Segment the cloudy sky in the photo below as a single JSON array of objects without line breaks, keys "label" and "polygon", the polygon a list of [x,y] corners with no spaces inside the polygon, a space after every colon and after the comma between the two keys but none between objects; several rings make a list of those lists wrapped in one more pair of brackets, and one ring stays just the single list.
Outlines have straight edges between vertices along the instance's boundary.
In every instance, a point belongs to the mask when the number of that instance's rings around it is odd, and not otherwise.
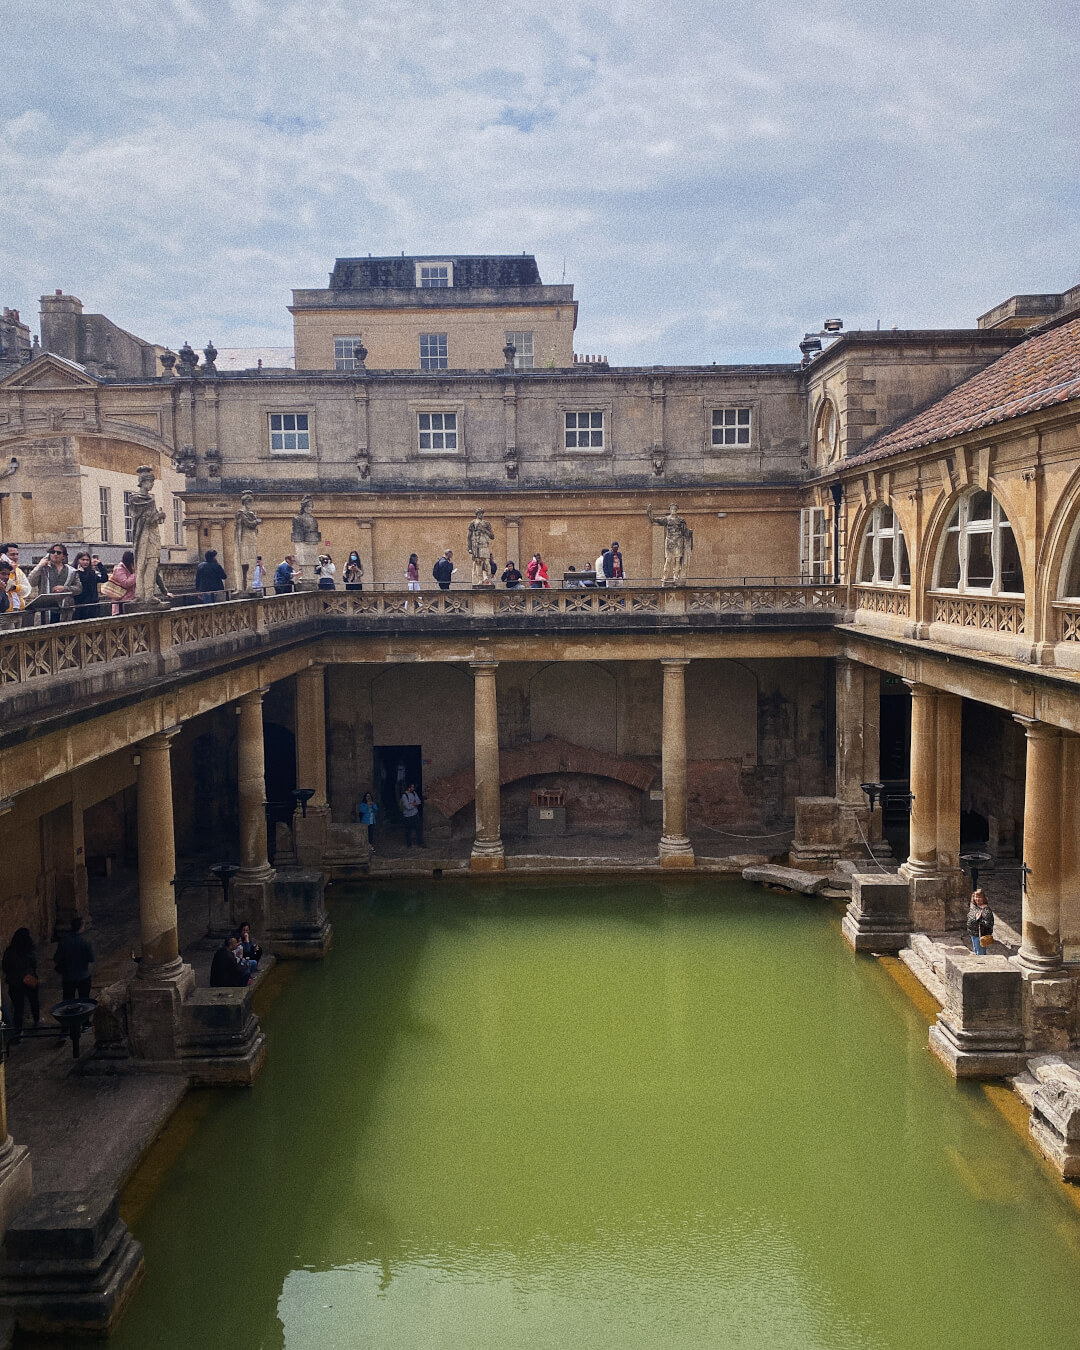
[{"label": "cloudy sky", "polygon": [[36,320],[38,295],[59,286],[139,335],[173,345],[291,345],[290,288],[324,286],[335,256],[375,253],[535,252],[544,281],[573,281],[580,308],[576,348],[624,364],[798,359],[797,340],[826,317],[844,317],[847,327],[960,326],[1013,292],[1060,290],[1080,281],[1077,44],[1080,14],[1072,0],[576,0],[546,0],[545,5],[307,0],[0,0],[0,300]]}]

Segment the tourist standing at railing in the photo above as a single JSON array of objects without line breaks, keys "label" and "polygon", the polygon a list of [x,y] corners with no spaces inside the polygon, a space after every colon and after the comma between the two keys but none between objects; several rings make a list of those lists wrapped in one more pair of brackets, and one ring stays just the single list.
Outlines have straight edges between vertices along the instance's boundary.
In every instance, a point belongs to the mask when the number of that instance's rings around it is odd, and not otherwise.
[{"label": "tourist standing at railing", "polygon": [[217,550],[206,550],[204,561],[199,564],[196,571],[194,586],[204,603],[209,603],[224,598],[226,572],[218,561]]},{"label": "tourist standing at railing", "polygon": [[27,579],[32,588],[36,588],[39,593],[38,600],[45,596],[52,597],[47,608],[45,604],[37,605],[43,611],[45,623],[60,622],[63,611],[67,617],[71,610],[75,597],[81,594],[82,588],[81,580],[73,567],[68,564],[68,552],[65,545],[57,543],[52,546],[46,556],[32,570]]},{"label": "tourist standing at railing", "polygon": [[526,568],[526,573],[530,588],[550,588],[548,569],[542,558],[541,554],[537,552],[533,556]]},{"label": "tourist standing at railing", "polygon": [[253,569],[250,589],[253,594],[263,594],[265,590],[266,580],[266,570],[264,566],[262,556],[258,555]]},{"label": "tourist standing at railing", "polygon": [[285,594],[293,592],[295,579],[298,574],[298,570],[295,566],[295,555],[286,555],[282,562],[277,566],[274,577],[274,590],[276,594]]},{"label": "tourist standing at railing", "polygon": [[364,573],[363,564],[358,552],[354,550],[350,552],[345,567],[343,577],[346,590],[363,590],[362,580]]},{"label": "tourist standing at railing", "polygon": [[513,560],[508,560],[506,566],[501,576],[501,580],[504,582],[507,589],[513,589],[520,588],[522,584],[522,573],[517,569]]},{"label": "tourist standing at railing", "polygon": [[16,616],[10,616],[11,606],[15,583],[11,563],[4,559],[0,559],[0,629],[4,629],[14,627],[18,621]]},{"label": "tourist standing at railing", "polygon": [[6,543],[0,558],[10,562],[15,583],[13,591],[9,591],[9,613],[19,613],[25,610],[33,592],[26,575],[19,565],[20,550],[18,543]]},{"label": "tourist standing at railing", "polygon": [[89,552],[83,551],[76,555],[75,563],[82,589],[74,604],[74,618],[79,619],[90,619],[100,617],[99,588],[101,583]]},{"label": "tourist standing at railing", "polygon": [[604,572],[609,584],[617,586],[621,584],[624,578],[623,560],[619,547],[618,541],[612,541],[610,549],[605,552]]},{"label": "tourist standing at railing", "polygon": [[379,807],[375,802],[371,791],[366,791],[358,806],[358,813],[359,821],[366,826],[370,852],[374,852],[374,836]]},{"label": "tourist standing at railing", "polygon": [[336,566],[328,553],[319,555],[315,571],[317,579],[317,588],[324,590],[336,590]]},{"label": "tourist standing at railing", "polygon": [[134,600],[136,582],[134,553],[131,549],[123,553],[121,562],[114,566],[108,582],[102,592],[115,602],[112,605],[112,614],[117,615],[123,612],[123,607]]},{"label": "tourist standing at railing", "polygon": [[606,587],[608,583],[608,577],[612,574],[607,570],[610,565],[609,558],[609,553],[607,549],[603,549],[596,559],[593,566],[595,577],[595,584],[599,587]]},{"label": "tourist standing at railing", "polygon": [[441,590],[449,590],[453,576],[457,570],[453,563],[453,551],[448,548],[433,566],[433,576]]},{"label": "tourist standing at railing", "polygon": [[411,592],[419,592],[421,588],[420,585],[418,565],[418,554],[412,553],[409,557],[405,575],[407,583],[407,589]]}]

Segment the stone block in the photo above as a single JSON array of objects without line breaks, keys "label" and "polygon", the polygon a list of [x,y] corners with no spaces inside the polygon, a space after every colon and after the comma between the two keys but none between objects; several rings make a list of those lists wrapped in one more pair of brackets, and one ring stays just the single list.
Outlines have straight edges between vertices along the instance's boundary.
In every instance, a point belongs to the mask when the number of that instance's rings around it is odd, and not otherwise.
[{"label": "stone block", "polygon": [[1003,956],[972,956],[949,956],[945,963],[944,980],[947,1002],[936,1023],[930,1030],[930,1047],[956,1078],[990,1078],[1019,1073],[1026,1059],[1023,1029],[1023,977],[1019,969]]},{"label": "stone block", "polygon": [[1032,1112],[1029,1124],[1031,1135],[1040,1150],[1056,1168],[1064,1180],[1080,1181],[1080,1084],[1075,1073],[1059,1077],[1051,1073],[1044,1076],[1033,1091],[1031,1101]]},{"label": "stone block", "polygon": [[817,895],[829,884],[829,877],[825,874],[772,865],[757,866],[753,865],[744,868],[741,875],[744,880],[761,884],[777,886],[806,895]]},{"label": "stone block", "polygon": [[880,813],[871,813],[867,803],[848,803],[833,797],[808,797],[795,799],[795,832],[790,854],[792,867],[831,871],[841,858],[867,861],[870,855],[886,858],[892,854],[889,845],[873,835],[879,834]]},{"label": "stone block", "polygon": [[908,882],[893,875],[856,873],[851,877],[852,895],[842,922],[842,934],[856,952],[896,952],[906,946],[912,931],[911,902]]},{"label": "stone block", "polygon": [[0,1304],[12,1312],[19,1330],[39,1336],[105,1336],[113,1327],[143,1275],[143,1251],[119,1217],[117,1194],[103,1190],[81,1192],[47,1192],[31,1197],[10,1224],[5,1235],[0,1270]]},{"label": "stone block", "polygon": [[128,1032],[128,1004],[129,980],[122,980],[107,986],[99,992],[92,1019],[94,1035],[94,1057],[99,1058],[125,1058],[129,1055]]},{"label": "stone block", "polygon": [[1062,972],[1054,975],[1026,976],[1024,984],[1024,1027],[1028,1049],[1047,1050],[1067,1050],[1074,1041],[1076,1021],[1077,980],[1070,974]]},{"label": "stone block", "polygon": [[182,1019],[183,1002],[195,988],[194,975],[190,965],[179,966],[175,977],[158,979],[137,977],[129,982],[127,1011],[129,1044],[135,1058],[149,1065],[167,1065],[175,1070],[181,1057]]},{"label": "stone block", "polygon": [[10,1135],[0,1144],[0,1234],[4,1231],[15,1214],[19,1211],[31,1194],[32,1186],[32,1167],[28,1146],[17,1144]]},{"label": "stone block", "polygon": [[252,1008],[253,988],[202,988],[194,990],[183,1005],[183,1065],[196,1085],[251,1085],[265,1059],[266,1047],[265,1037]]},{"label": "stone block", "polygon": [[323,957],[330,947],[332,931],[325,907],[325,882],[321,870],[285,869],[278,872],[272,884],[265,931],[268,947],[275,956],[289,958]]}]

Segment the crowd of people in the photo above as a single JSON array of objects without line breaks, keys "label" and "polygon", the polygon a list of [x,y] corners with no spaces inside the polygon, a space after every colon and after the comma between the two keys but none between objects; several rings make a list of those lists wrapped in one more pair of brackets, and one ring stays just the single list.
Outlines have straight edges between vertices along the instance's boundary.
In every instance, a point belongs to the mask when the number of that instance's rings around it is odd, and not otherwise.
[{"label": "crowd of people", "polygon": [[[95,552],[79,551],[71,563],[66,545],[54,543],[43,558],[27,572],[20,565],[20,545],[7,542],[0,553],[0,627],[18,626],[39,616],[42,623],[117,615],[136,597],[135,557],[131,549],[109,570]],[[603,587],[621,584],[625,575],[618,540],[601,550],[594,562],[568,568],[562,583],[567,587]],[[539,551],[533,554],[522,573],[511,558],[500,573],[494,554],[489,553],[486,568],[492,585],[498,580],[508,589],[528,588],[547,589],[551,586],[548,566]],[[295,554],[286,554],[270,575],[260,554],[248,579],[248,593],[265,594],[269,582],[275,594],[292,593],[304,576]],[[196,568],[193,591],[206,604],[225,597],[230,579],[215,549],[207,550]],[[336,590],[338,570],[329,552],[322,552],[313,568],[317,589]],[[449,590],[457,572],[452,549],[447,549],[435,562],[431,574],[439,589]],[[362,590],[364,569],[358,550],[351,550],[343,569],[342,580],[345,590]],[[417,553],[411,553],[403,575],[409,591],[421,590],[421,569]]]}]

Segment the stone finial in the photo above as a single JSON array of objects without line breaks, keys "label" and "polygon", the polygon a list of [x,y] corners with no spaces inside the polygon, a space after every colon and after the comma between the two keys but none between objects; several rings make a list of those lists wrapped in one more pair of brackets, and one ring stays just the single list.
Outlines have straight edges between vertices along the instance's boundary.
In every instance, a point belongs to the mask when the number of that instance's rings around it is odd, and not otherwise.
[{"label": "stone finial", "polygon": [[218,352],[211,339],[203,350],[205,360],[202,368],[204,374],[217,374],[215,362]]},{"label": "stone finial", "polygon": [[198,362],[198,356],[186,340],[178,353],[179,375],[189,377],[194,375]]},{"label": "stone finial", "polygon": [[105,349],[104,354],[104,358],[101,364],[101,372],[104,378],[114,379],[117,376],[118,370],[112,355],[112,345],[110,336],[106,334],[104,343]]},{"label": "stone finial", "polygon": [[177,355],[168,348],[166,348],[159,358],[160,363],[163,369],[163,378],[173,377],[175,373],[174,369],[177,359]]}]

